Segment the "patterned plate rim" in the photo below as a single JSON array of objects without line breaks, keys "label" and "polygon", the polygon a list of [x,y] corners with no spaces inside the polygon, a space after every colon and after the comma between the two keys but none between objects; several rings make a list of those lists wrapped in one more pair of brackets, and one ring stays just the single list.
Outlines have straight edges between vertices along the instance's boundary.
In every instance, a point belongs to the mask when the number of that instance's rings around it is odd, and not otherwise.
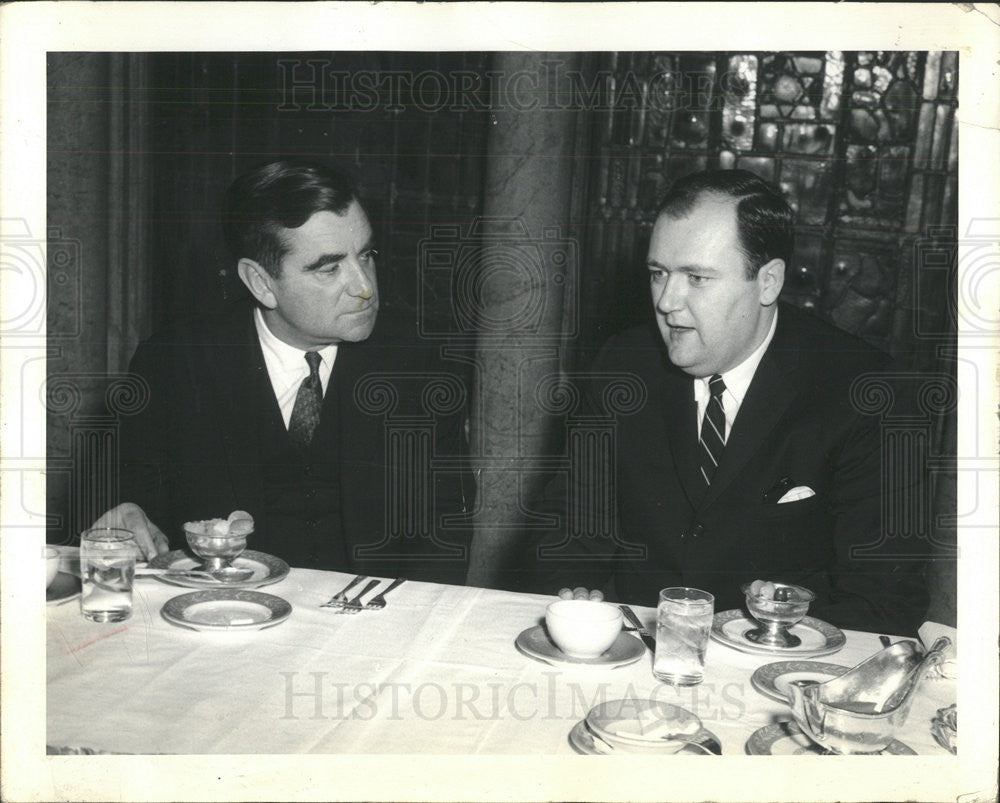
[{"label": "patterned plate rim", "polygon": [[[169,577],[159,576],[155,578],[170,585],[199,589],[255,589],[278,582],[288,575],[290,568],[285,561],[272,555],[252,550],[245,550],[237,560],[243,558],[251,560],[263,565],[269,570],[265,577],[256,580],[252,579],[244,581],[223,583],[195,577]],[[182,559],[196,560],[181,548],[158,555],[148,562],[148,567],[167,569],[172,568],[173,564]]]},{"label": "patterned plate rim", "polygon": [[[528,657],[554,666],[567,667],[585,667],[616,668],[632,664],[640,659],[646,651],[645,645],[639,640],[622,631],[610,649],[619,644],[623,637],[636,644],[634,648],[630,643],[626,648],[622,641],[623,657],[614,660],[586,659],[575,659],[568,656],[562,658],[557,655],[545,655],[530,648],[527,643],[530,634],[537,630],[545,632],[542,624],[527,628],[515,638],[515,645],[520,652]],[[553,649],[559,650],[557,646],[553,645]]]},{"label": "patterned plate rim", "polygon": [[765,647],[732,639],[723,632],[723,626],[742,617],[751,626],[753,622],[742,609],[732,609],[715,614],[710,634],[712,639],[719,643],[745,653],[760,655],[780,655],[795,656],[803,659],[828,655],[838,651],[846,644],[846,635],[838,628],[821,620],[808,616],[804,617],[798,625],[811,628],[825,638],[825,646],[805,650],[798,648],[785,649]]},{"label": "patterned plate rim", "polygon": [[[802,733],[801,728],[794,721],[784,721],[764,726],[753,732],[745,744],[745,752],[750,755],[772,756],[771,747],[782,738],[790,738]],[[904,743],[894,739],[889,743],[885,749],[876,755],[917,755],[916,751]],[[828,755],[825,751],[819,755]]]},{"label": "patterned plate rim", "polygon": [[760,667],[751,675],[751,684],[757,692],[777,702],[787,703],[787,697],[783,695],[777,690],[774,681],[785,673],[794,672],[812,671],[819,672],[832,678],[839,677],[851,668],[841,665],[802,659],[769,663]]},{"label": "patterned plate rim", "polygon": [[[169,599],[160,610],[165,619],[175,624],[200,630],[253,630],[262,629],[276,625],[286,620],[292,612],[292,605],[286,600],[279,596],[247,589],[205,589],[184,594]],[[271,618],[266,621],[235,625],[211,625],[192,621],[183,615],[188,608],[199,603],[227,600],[249,602],[266,607],[271,613]]]}]

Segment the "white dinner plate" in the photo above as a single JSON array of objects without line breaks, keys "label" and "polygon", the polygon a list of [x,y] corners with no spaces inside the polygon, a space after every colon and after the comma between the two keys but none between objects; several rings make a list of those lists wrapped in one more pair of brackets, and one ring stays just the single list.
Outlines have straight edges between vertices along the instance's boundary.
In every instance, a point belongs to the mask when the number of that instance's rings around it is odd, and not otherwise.
[{"label": "white dinner plate", "polygon": [[172,624],[201,631],[254,631],[274,626],[286,620],[293,610],[290,603],[278,596],[244,589],[210,589],[184,594],[168,600],[161,610],[163,617]]},{"label": "white dinner plate", "polygon": [[57,605],[70,600],[80,595],[81,591],[81,583],[80,578],[69,573],[60,571],[46,590],[46,600],[47,604]]},{"label": "white dinner plate", "polygon": [[[746,752],[751,755],[834,755],[820,747],[807,737],[795,722],[787,721],[766,726],[759,729],[752,734],[746,743]],[[894,740],[879,754],[884,755],[916,755],[915,751],[898,740]]]},{"label": "white dinner plate", "polygon": [[607,651],[593,659],[581,659],[568,656],[550,640],[544,627],[540,625],[527,629],[519,634],[515,641],[516,647],[524,654],[534,659],[556,666],[591,666],[605,668],[614,668],[637,662],[646,652],[646,646],[636,638],[624,632],[620,632],[616,640]]},{"label": "white dinner plate", "polygon": [[842,631],[834,626],[815,618],[806,616],[798,623],[789,628],[789,632],[799,637],[801,642],[798,646],[789,648],[764,646],[750,641],[743,635],[748,631],[758,627],[758,623],[747,615],[741,608],[717,613],[713,620],[711,635],[713,640],[742,652],[759,655],[783,655],[793,658],[809,658],[832,654],[840,650],[846,642],[846,637]]},{"label": "white dinner plate", "polygon": [[777,662],[765,665],[757,669],[751,677],[751,684],[759,693],[776,701],[784,703],[788,701],[788,689],[791,683],[796,681],[809,680],[821,683],[831,680],[845,673],[850,668],[836,664],[802,660]]},{"label": "white dinner plate", "polygon": [[[699,748],[690,744],[677,751],[665,751],[659,754],[649,750],[644,750],[640,753],[622,748],[616,748],[598,740],[588,728],[585,720],[581,720],[571,730],[569,734],[569,741],[572,747],[578,752],[585,755],[636,755],[640,754],[649,755],[696,755],[705,756],[710,754]],[[708,749],[714,753],[721,754],[721,741],[711,732],[704,729],[694,736],[699,741],[705,744]]]},{"label": "white dinner plate", "polygon": [[[231,562],[233,566],[243,569],[252,569],[253,573],[247,580],[236,582],[226,582],[203,576],[156,576],[156,579],[172,585],[191,588],[236,589],[250,589],[257,588],[278,582],[289,574],[289,566],[285,561],[268,554],[251,550],[247,550]],[[182,550],[174,550],[159,555],[148,562],[149,567],[154,568],[179,570],[202,568],[202,561],[192,557]]]}]

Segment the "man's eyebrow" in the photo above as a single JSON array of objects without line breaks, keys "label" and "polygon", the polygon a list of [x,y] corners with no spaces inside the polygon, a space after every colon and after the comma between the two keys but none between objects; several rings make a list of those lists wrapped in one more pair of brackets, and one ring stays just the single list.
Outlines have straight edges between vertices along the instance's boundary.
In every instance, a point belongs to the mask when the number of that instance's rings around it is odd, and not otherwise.
[{"label": "man's eyebrow", "polygon": [[666,271],[673,270],[679,272],[688,274],[692,273],[716,275],[719,271],[715,268],[707,266],[697,265],[684,265],[670,269],[657,261],[652,259],[647,261],[647,267]]},{"label": "man's eyebrow", "polygon": [[346,254],[341,253],[339,254],[323,254],[302,268],[302,272],[309,272],[317,270],[322,267],[329,264],[337,263],[346,258]]},{"label": "man's eyebrow", "polygon": [[[337,263],[343,260],[347,257],[346,253],[324,254],[302,268],[302,272],[310,272],[315,271],[326,265]],[[360,255],[374,249],[374,237],[370,237],[363,246],[359,250]]]}]

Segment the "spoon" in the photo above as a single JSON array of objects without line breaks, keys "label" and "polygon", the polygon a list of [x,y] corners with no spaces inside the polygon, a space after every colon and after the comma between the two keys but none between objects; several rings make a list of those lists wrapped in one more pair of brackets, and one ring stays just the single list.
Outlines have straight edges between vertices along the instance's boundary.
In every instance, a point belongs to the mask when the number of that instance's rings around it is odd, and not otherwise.
[{"label": "spoon", "polygon": [[214,578],[226,583],[243,581],[248,579],[252,576],[254,572],[253,568],[241,568],[233,566],[227,566],[215,571],[209,572]]},{"label": "spoon", "polygon": [[135,576],[163,576],[167,577],[174,576],[189,576],[203,577],[225,583],[239,582],[250,578],[253,574],[253,568],[243,568],[228,566],[216,571],[207,571],[203,569],[164,569],[149,567],[137,567]]}]

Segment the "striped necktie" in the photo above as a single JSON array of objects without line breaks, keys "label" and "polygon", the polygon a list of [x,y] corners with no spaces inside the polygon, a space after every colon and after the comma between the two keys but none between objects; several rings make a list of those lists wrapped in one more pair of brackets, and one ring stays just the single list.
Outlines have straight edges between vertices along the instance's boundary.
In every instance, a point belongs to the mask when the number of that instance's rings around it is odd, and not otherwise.
[{"label": "striped necktie", "polygon": [[288,434],[294,446],[303,449],[308,447],[319,421],[323,400],[322,385],[318,370],[321,358],[317,351],[309,351],[304,354],[310,370],[309,375],[303,380],[297,393],[289,423]]},{"label": "striped necktie", "polygon": [[725,390],[725,385],[721,376],[717,374],[711,377],[709,381],[710,398],[705,411],[700,434],[700,468],[702,476],[706,485],[710,485],[717,469],[725,444],[725,415],[722,396]]}]

